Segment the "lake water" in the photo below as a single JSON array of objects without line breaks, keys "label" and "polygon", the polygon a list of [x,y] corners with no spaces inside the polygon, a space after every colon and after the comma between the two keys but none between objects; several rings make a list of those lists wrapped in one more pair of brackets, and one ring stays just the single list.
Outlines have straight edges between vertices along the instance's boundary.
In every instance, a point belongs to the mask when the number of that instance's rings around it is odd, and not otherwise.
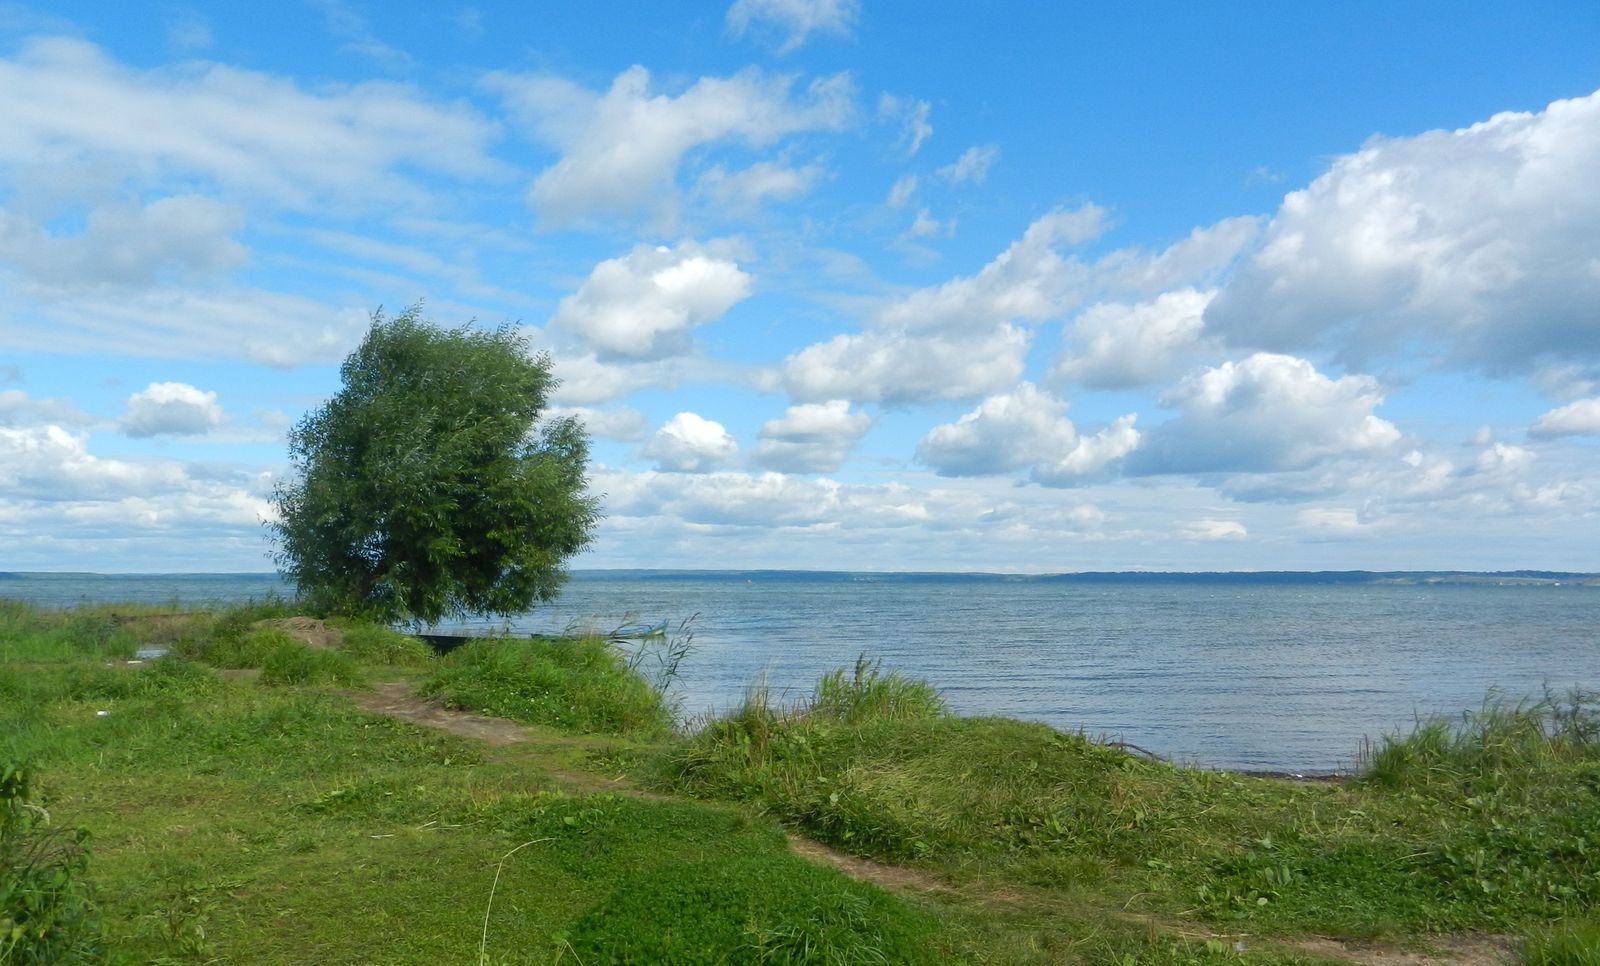
[{"label": "lake water", "polygon": [[[938,685],[959,713],[1008,715],[1122,739],[1174,759],[1218,767],[1314,772],[1349,768],[1364,738],[1407,728],[1418,717],[1477,708],[1492,687],[1517,697],[1574,687],[1600,688],[1600,588],[1578,586],[1420,585],[1116,581],[1065,582],[947,577],[892,578],[860,575],[578,573],[557,603],[504,624],[514,633],[559,631],[576,624],[605,630],[631,620],[676,622],[695,614],[693,652],[681,666],[674,692],[689,715],[736,705],[750,683],[764,678],[773,693],[801,697],[823,671],[851,665],[860,654]],[[137,576],[23,575],[0,581],[0,595],[59,605],[104,600],[223,602],[284,590],[274,577],[214,575]]]}]

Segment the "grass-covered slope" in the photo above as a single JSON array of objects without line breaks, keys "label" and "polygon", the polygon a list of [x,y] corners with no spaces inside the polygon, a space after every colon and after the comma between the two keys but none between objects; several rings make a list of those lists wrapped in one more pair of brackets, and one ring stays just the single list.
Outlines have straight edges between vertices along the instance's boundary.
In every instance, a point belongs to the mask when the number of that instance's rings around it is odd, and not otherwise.
[{"label": "grass-covered slope", "polygon": [[[94,912],[75,919],[82,958],[63,958],[65,933],[51,933],[53,944],[0,942],[0,962],[233,963],[466,963],[527,963],[774,963],[962,961],[955,933],[937,914],[794,856],[777,825],[722,806],[561,793],[534,754],[493,761],[475,743],[362,711],[347,696],[294,673],[267,683],[284,641],[253,654],[243,642],[259,631],[257,614],[196,617],[180,651],[267,665],[261,675],[224,677],[209,665],[175,656],[128,665],[151,622],[48,613],[4,605],[0,645],[27,658],[0,664],[0,762],[28,762],[33,804],[60,829],[86,828],[89,854],[66,872]],[[0,850],[0,919],[25,926],[43,921],[9,902],[28,884]],[[402,667],[361,663],[362,676],[375,679],[417,669],[409,647],[356,648],[398,659]],[[355,654],[299,648],[312,662],[357,660]]]},{"label": "grass-covered slope", "polygon": [[[0,962],[454,962],[567,963],[922,963],[1299,964],[1319,961],[1300,944],[1306,935],[1376,937],[1406,947],[1440,932],[1526,935],[1529,964],[1594,964],[1600,896],[1600,725],[1592,696],[1484,711],[1379,743],[1362,778],[1346,783],[1295,783],[1173,767],[1030,722],[953,716],[929,685],[866,664],[825,676],[802,706],[776,708],[758,691],[737,713],[681,734],[657,691],[603,641],[485,641],[440,661],[407,636],[362,623],[307,622],[275,604],[215,612],[112,608],[57,613],[0,602],[0,767],[32,776],[10,807],[61,832],[88,831],[46,876],[25,877],[7,856],[39,840],[39,823],[0,845],[0,935]],[[356,699],[378,706],[415,682],[451,705],[530,723],[499,749],[360,710]],[[878,881],[945,883],[933,891],[891,892],[802,860],[789,850],[781,826],[921,873]],[[624,769],[683,799],[578,792],[596,786],[629,791]],[[15,928],[54,913],[49,950]],[[136,648],[167,646],[169,657],[129,664]],[[606,774],[573,774],[583,761]]]},{"label": "grass-covered slope", "polygon": [[1592,695],[1515,708],[1493,706],[1453,727],[1435,723],[1381,744],[1366,775],[1352,784],[1294,783],[1170,766],[1024,721],[948,716],[931,691],[908,699],[917,683],[858,671],[853,680],[835,674],[821,681],[814,699],[794,708],[772,708],[758,692],[734,714],[713,722],[665,754],[655,777],[660,787],[707,798],[750,802],[811,835],[863,855],[915,863],[949,875],[1121,898],[1131,907],[1253,931],[1369,936],[1452,930],[1516,931],[1594,914],[1600,903],[1600,720]]},{"label": "grass-covered slope", "polygon": [[422,686],[421,693],[442,699],[446,705],[522,722],[584,732],[662,739],[673,732],[673,719],[663,696],[629,667],[620,655],[601,637],[553,639],[485,639],[462,646],[442,658]]}]

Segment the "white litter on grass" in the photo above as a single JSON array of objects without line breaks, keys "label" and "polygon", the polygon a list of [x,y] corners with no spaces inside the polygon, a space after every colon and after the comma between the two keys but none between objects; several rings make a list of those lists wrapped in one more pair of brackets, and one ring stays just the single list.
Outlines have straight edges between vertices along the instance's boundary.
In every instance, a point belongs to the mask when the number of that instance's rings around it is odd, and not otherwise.
[{"label": "white litter on grass", "polygon": [[109,716],[110,712],[107,710],[100,710],[96,711],[96,717],[104,717]]}]

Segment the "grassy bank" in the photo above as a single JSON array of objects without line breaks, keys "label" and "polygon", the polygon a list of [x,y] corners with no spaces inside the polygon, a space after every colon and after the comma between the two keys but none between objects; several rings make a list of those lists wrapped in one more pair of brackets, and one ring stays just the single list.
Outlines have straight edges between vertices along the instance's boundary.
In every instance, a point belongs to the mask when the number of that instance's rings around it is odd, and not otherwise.
[{"label": "grassy bank", "polygon": [[1439,721],[1381,743],[1361,779],[1347,783],[1284,782],[1178,767],[1137,757],[1038,725],[997,718],[962,718],[946,715],[930,692],[907,701],[908,682],[859,672],[852,682],[825,678],[814,701],[776,710],[760,694],[669,752],[656,776],[661,787],[710,799],[749,802],[816,837],[864,855],[913,863],[959,880],[972,879],[1126,897],[1130,907],[1260,933],[1375,937],[1454,931],[1520,932],[1591,915],[1600,903],[1600,719],[1592,694],[1513,707],[1495,703],[1453,725]]},{"label": "grassy bank", "polygon": [[[296,621],[281,604],[198,613],[108,607],[54,614],[0,601],[0,760],[27,764],[31,805],[48,811],[51,828],[89,833],[69,878],[81,886],[82,962],[469,962],[484,950],[486,962],[718,962],[1315,963],[1326,949],[1308,936],[1361,937],[1424,947],[1439,933],[1503,933],[1527,938],[1527,963],[1592,963],[1600,890],[1600,728],[1590,699],[1485,709],[1450,726],[1432,725],[1380,745],[1359,781],[1297,784],[1169,766],[1023,721],[952,716],[929,686],[864,664],[824,677],[808,701],[780,708],[758,692],[736,713],[681,735],[658,694],[601,640],[480,643],[438,660],[411,638],[365,624]],[[457,708],[524,721],[515,742],[495,747],[361,710],[361,695],[401,682]],[[797,857],[783,837],[786,826],[845,851],[913,870],[914,887],[887,890]],[[130,665],[135,650],[155,643],[171,655]],[[0,964],[29,961],[0,947]]]}]

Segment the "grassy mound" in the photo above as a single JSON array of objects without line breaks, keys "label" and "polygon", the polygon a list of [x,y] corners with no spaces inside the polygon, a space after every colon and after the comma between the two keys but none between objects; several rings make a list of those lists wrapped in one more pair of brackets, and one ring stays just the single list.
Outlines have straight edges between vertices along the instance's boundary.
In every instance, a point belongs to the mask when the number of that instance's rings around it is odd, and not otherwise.
[{"label": "grassy mound", "polygon": [[1177,767],[1133,756],[1041,725],[1005,719],[951,717],[932,701],[871,699],[871,692],[906,692],[911,683],[861,672],[852,679],[838,673],[823,678],[813,701],[775,710],[758,691],[737,712],[710,724],[664,754],[654,778],[661,787],[706,798],[750,802],[794,827],[858,854],[916,863],[959,877],[979,876],[1048,888],[1138,896],[1142,908],[1275,932],[1306,930],[1356,936],[1459,929],[1515,930],[1600,908],[1600,722],[1591,697],[1521,708],[1492,708],[1453,728],[1432,723],[1382,744],[1365,779],[1348,785],[1287,783]]},{"label": "grassy mound", "polygon": [[336,618],[327,622],[341,633],[340,650],[359,663],[406,667],[418,667],[426,665],[435,658],[433,652],[422,640],[378,624],[345,618]]},{"label": "grassy mound", "polygon": [[[13,875],[11,825],[0,830],[0,898],[19,897],[45,934],[27,948],[0,946],[0,962],[74,962],[68,945],[101,941],[113,962],[427,963],[472,961],[483,943],[487,962],[658,961],[655,950],[672,949],[668,962],[866,962],[880,949],[893,961],[962,961],[954,935],[939,916],[794,857],[776,824],[717,806],[602,796],[567,796],[544,789],[531,761],[487,761],[474,743],[361,711],[345,698],[279,681],[273,688],[221,677],[205,665],[171,657],[137,666],[58,655],[54,661],[0,666],[0,759],[38,762],[45,779],[32,796],[59,828],[89,828],[94,861],[52,839],[46,850],[62,862],[33,865],[40,875]],[[30,797],[7,773],[0,776],[0,816],[41,817],[32,808],[2,809]],[[666,923],[675,911],[695,921],[662,948],[648,922]],[[291,645],[297,658],[349,660],[348,655]],[[706,906],[683,909],[674,904],[703,894]],[[0,904],[0,919],[22,922],[10,904]],[[630,893],[628,883],[659,890],[653,896]],[[274,650],[262,677],[277,675]],[[20,839],[24,849],[39,841],[33,830]]]},{"label": "grassy mound", "polygon": [[434,674],[423,684],[420,692],[441,698],[449,706],[520,721],[587,733],[656,737],[668,735],[673,728],[672,716],[660,693],[633,671],[615,649],[599,638],[564,638],[560,639],[487,639],[466,644],[442,658]]},{"label": "grassy mound", "polygon": [[536,795],[520,803],[512,800],[481,812],[478,819],[497,826],[506,837],[532,843],[506,864],[563,875],[580,873],[606,886],[557,938],[557,958],[587,963],[904,963],[946,960],[935,948],[947,939],[935,918],[882,891],[796,857],[773,825],[732,812],[688,803],[655,802],[610,795],[580,796]]},{"label": "grassy mound", "polygon": [[293,641],[281,632],[273,632],[284,638],[268,652],[261,665],[261,683],[272,686],[315,685],[359,686],[364,683],[360,669],[350,655],[340,652],[314,649]]}]

